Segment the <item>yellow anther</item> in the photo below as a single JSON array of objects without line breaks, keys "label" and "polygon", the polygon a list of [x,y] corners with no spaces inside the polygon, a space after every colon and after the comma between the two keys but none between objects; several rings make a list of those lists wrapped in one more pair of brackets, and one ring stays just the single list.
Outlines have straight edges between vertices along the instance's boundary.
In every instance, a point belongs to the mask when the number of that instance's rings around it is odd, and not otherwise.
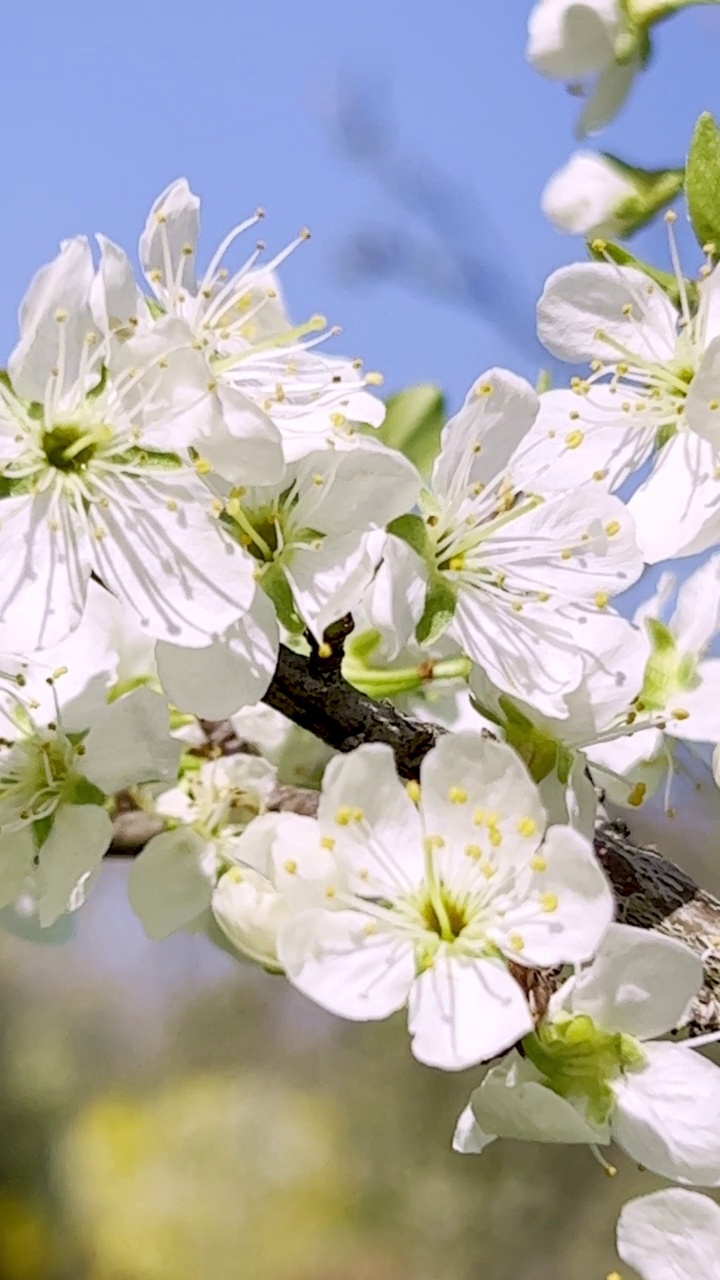
[{"label": "yellow anther", "polygon": [[526,837],[530,837],[534,835],[537,829],[537,824],[535,820],[529,817],[524,817],[518,821],[517,826],[518,833]]},{"label": "yellow anther", "polygon": [[419,783],[415,780],[410,780],[405,785],[406,793],[411,801],[415,804],[418,804],[421,796],[421,791]]},{"label": "yellow anther", "polygon": [[153,268],[149,273],[149,277],[152,282],[157,283],[162,283],[162,271],[158,268]]},{"label": "yellow anther", "polygon": [[480,396],[491,396],[494,391],[492,384],[486,382],[479,385],[477,389],[477,394]]},{"label": "yellow anther", "polygon": [[331,900],[336,897],[337,891],[334,886],[329,886],[324,890],[324,895],[326,899]]},{"label": "yellow anther", "polygon": [[483,876],[488,879],[492,878],[495,874],[495,868],[489,863],[484,863],[480,866],[480,870]]},{"label": "yellow anther", "polygon": [[334,850],[336,843],[335,838],[328,836],[323,836],[320,840],[320,846],[324,849],[331,851]]},{"label": "yellow anther", "polygon": [[299,238],[304,241],[311,239],[311,233],[310,229],[306,226],[301,228],[299,234]]},{"label": "yellow anther", "polygon": [[604,591],[599,591],[594,594],[594,602],[598,609],[603,609],[607,606],[609,599],[608,593]]},{"label": "yellow anther", "polygon": [[449,562],[449,569],[455,572],[459,572],[463,570],[465,565],[465,559],[463,555],[452,556]]},{"label": "yellow anther", "polygon": [[441,849],[445,847],[445,841],[443,837],[439,835],[432,835],[425,838],[423,842],[426,852],[431,853],[436,849]]},{"label": "yellow anther", "polygon": [[541,872],[545,871],[547,868],[547,861],[542,855],[538,854],[530,858],[529,866],[532,871]]},{"label": "yellow anther", "polygon": [[580,419],[580,412],[577,410],[573,410],[569,412],[569,419],[572,421],[576,421]]},{"label": "yellow anther", "polygon": [[640,807],[645,799],[647,789],[646,784],[642,782],[637,782],[627,797],[627,803],[633,807]]},{"label": "yellow anther", "polygon": [[59,323],[63,323],[67,321],[68,317],[68,313],[65,309],[59,308],[55,311],[55,320]]},{"label": "yellow anther", "polygon": [[569,449],[576,449],[581,445],[584,439],[584,433],[580,430],[575,430],[568,433],[565,437],[565,442]]},{"label": "yellow anther", "polygon": [[283,866],[285,871],[290,875],[295,875],[297,871],[297,861],[289,859],[284,862]]},{"label": "yellow anther", "polygon": [[58,666],[52,673],[51,680],[57,680],[68,672],[68,666]]},{"label": "yellow anther", "polygon": [[515,601],[511,604],[511,608],[514,612],[518,613],[522,612],[523,608],[523,602]]},{"label": "yellow anther", "polygon": [[372,386],[381,386],[384,382],[384,377],[380,372],[374,371],[366,372],[364,380],[366,384]]},{"label": "yellow anther", "polygon": [[623,316],[627,317],[631,316],[633,312],[633,308],[632,303],[628,302],[623,305],[621,309]]},{"label": "yellow anther", "polygon": [[601,238],[595,238],[591,243],[592,252],[600,254],[604,253],[607,247],[607,242]]},{"label": "yellow anther", "polygon": [[352,809],[352,818],[353,822],[358,823],[362,822],[364,819],[364,813],[362,809],[357,807]]},{"label": "yellow anther", "polygon": [[685,708],[675,708],[670,711],[671,718],[682,721],[689,718],[690,714]]},{"label": "yellow anther", "polygon": [[344,826],[348,826],[352,820],[353,810],[347,806],[341,806],[337,811],[334,819],[337,825]]},{"label": "yellow anther", "polygon": [[312,481],[315,486],[320,487],[324,485],[325,481],[325,477],[319,473],[315,473],[312,477]]},{"label": "yellow anther", "polygon": [[565,548],[560,552],[560,558],[564,561],[566,561],[573,557],[572,556],[573,552],[571,548]]},{"label": "yellow anther", "polygon": [[364,936],[369,937],[374,936],[378,931],[378,926],[376,921],[368,921],[363,927],[362,933],[363,931]]},{"label": "yellow anther", "polygon": [[206,475],[212,471],[212,465],[206,458],[200,457],[195,460],[194,465],[195,470],[198,475]]},{"label": "yellow anther", "polygon": [[439,521],[439,517],[436,515],[429,515],[426,520],[426,524],[430,527],[434,527],[438,525]]},{"label": "yellow anther", "polygon": [[499,847],[502,843],[502,834],[498,827],[490,825],[488,833],[488,838],[492,847]]},{"label": "yellow anther", "polygon": [[550,893],[545,893],[541,895],[540,901],[541,909],[544,913],[552,913],[557,910],[558,902],[558,898],[556,894]]},{"label": "yellow anther", "polygon": [[605,527],[605,532],[608,537],[615,537],[620,531],[621,527],[619,521],[615,520],[611,520]]},{"label": "yellow anther", "polygon": [[332,655],[332,648],[330,644],[326,642],[322,642],[318,647],[318,657],[322,659],[329,659]]},{"label": "yellow anther", "polygon": [[451,803],[456,804],[466,804],[468,799],[468,794],[466,790],[459,786],[450,786],[448,793],[448,798]]},{"label": "yellow anther", "polygon": [[673,210],[668,210],[664,215],[664,220],[669,224],[674,224],[677,220],[677,213]]},{"label": "yellow anther", "polygon": [[542,591],[544,592],[538,592],[536,597],[539,602],[544,603],[548,602],[550,599],[550,593]]},{"label": "yellow anther", "polygon": [[524,938],[518,933],[511,933],[508,938],[508,944],[511,949],[512,950],[517,953],[521,952],[524,948]]},{"label": "yellow anther", "polygon": [[473,823],[477,826],[483,825],[486,816],[485,811],[481,808],[477,808],[473,814]]},{"label": "yellow anther", "polygon": [[340,413],[332,413],[330,416],[330,420],[333,426],[338,427],[338,428],[347,425],[347,419],[345,415]]},{"label": "yellow anther", "polygon": [[600,482],[606,478],[607,472],[606,470],[597,470],[592,473],[592,479],[597,482]]},{"label": "yellow anther", "polygon": [[482,851],[479,845],[470,843],[465,845],[464,849],[465,855],[474,860],[480,860],[482,856]]},{"label": "yellow anther", "polygon": [[717,411],[720,407],[720,400],[714,399],[709,402],[708,406],[711,411]]}]

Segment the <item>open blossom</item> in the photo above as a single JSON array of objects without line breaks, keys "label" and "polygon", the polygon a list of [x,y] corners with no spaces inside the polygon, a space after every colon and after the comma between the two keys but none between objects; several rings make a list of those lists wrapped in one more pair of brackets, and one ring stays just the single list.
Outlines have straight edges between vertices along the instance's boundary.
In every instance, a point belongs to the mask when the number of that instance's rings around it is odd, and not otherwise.
[{"label": "open blossom", "polygon": [[454,1140],[457,1151],[477,1154],[496,1137],[556,1143],[586,1143],[594,1148],[614,1141],[647,1169],[684,1184],[720,1186],[720,1069],[690,1046],[657,1039],[684,1022],[688,1005],[702,985],[702,963],[682,942],[622,925],[612,925],[591,964],[578,975],[570,978],[552,998],[546,1017],[522,1043],[522,1055],[515,1051],[499,1065],[490,1069],[460,1119]]},{"label": "open blossom", "polygon": [[647,45],[629,21],[629,6],[621,0],[538,0],[529,17],[526,57],[541,74],[576,85],[590,81],[590,96],[578,123],[577,132],[580,137],[598,131],[610,121],[623,105],[647,51]]},{"label": "open blossom", "polygon": [[696,1280],[700,1275],[705,1280],[720,1280],[720,1207],[707,1196],[679,1188],[670,1188],[631,1200],[622,1209],[617,1228],[617,1249],[622,1260],[634,1268],[642,1280]]},{"label": "open blossom", "polygon": [[153,837],[133,862],[128,883],[130,902],[150,938],[158,939],[178,930],[202,928],[207,924],[213,891],[223,871],[232,864],[239,839],[249,824],[266,810],[276,782],[276,771],[270,762],[242,754],[201,763],[197,771],[187,771],[177,786],[159,794],[154,803],[154,812],[171,821],[170,828]]},{"label": "open blossom", "polygon": [[418,473],[400,454],[368,441],[350,451],[318,450],[286,466],[281,480],[273,485],[234,488],[213,480],[220,522],[252,558],[258,590],[246,617],[209,646],[192,650],[161,642],[156,651],[160,679],[170,699],[181,708],[209,718],[220,718],[258,701],[265,693],[275,668],[279,645],[278,622],[290,632],[301,633],[307,628],[320,643],[326,627],[353,609],[367,587],[378,560],[366,535],[375,524],[383,524],[413,505],[421,482]]},{"label": "open blossom", "polygon": [[6,906],[28,891],[36,902],[40,925],[49,926],[65,911],[75,910],[84,900],[113,834],[106,800],[118,791],[139,783],[175,779],[181,748],[169,735],[167,702],[148,688],[139,688],[107,705],[104,697],[113,680],[113,654],[98,646],[92,618],[87,618],[64,644],[41,654],[27,664],[21,695],[5,695],[1,701],[2,747],[0,751],[0,906]]},{"label": "open blossom", "polygon": [[57,259],[39,272],[22,305],[20,340],[8,361],[12,387],[0,386],[0,475],[6,495],[0,502],[0,630],[13,648],[38,649],[53,645],[77,625],[84,608],[90,576],[93,572],[134,612],[146,633],[190,646],[200,644],[241,616],[253,595],[252,561],[211,515],[205,492],[191,468],[169,451],[164,422],[167,412],[147,394],[138,402],[137,378],[132,370],[113,379],[104,372],[105,349],[93,321],[89,300],[94,275],[89,243],[81,238],[65,243]]},{"label": "open blossom", "polygon": [[376,375],[363,375],[361,362],[322,355],[316,348],[334,333],[318,315],[295,327],[287,317],[275,269],[310,234],[306,231],[267,265],[256,267],[263,245],[258,243],[238,271],[230,272],[222,263],[233,241],[263,218],[262,210],[229,231],[201,276],[196,271],[200,201],[182,178],[164,190],[153,204],[139,246],[140,261],[154,299],[150,306],[138,291],[128,257],[115,244],[102,240],[101,287],[96,304],[120,342],[133,331],[157,350],[166,341],[172,350],[167,359],[167,386],[174,402],[174,429],[178,443],[195,444],[217,471],[236,482],[259,483],[276,479],[284,456],[293,459],[314,448],[347,444],[357,421],[381,424],[385,405],[364,388],[379,381]]},{"label": "open blossom", "polygon": [[329,763],[318,810],[320,843],[334,853],[338,874],[323,906],[293,914],[278,933],[278,956],[291,983],[331,1012],[356,1020],[381,1019],[407,1005],[413,1052],[422,1063],[457,1070],[501,1053],[532,1029],[533,1021],[525,994],[510,967],[553,966],[591,956],[612,916],[612,896],[588,841],[565,826],[548,827],[536,787],[510,747],[467,732],[444,737],[422,762],[420,786],[403,787],[395,772],[392,751],[383,745],[367,745]]},{"label": "open blossom", "polygon": [[622,503],[603,492],[544,493],[513,483],[514,455],[534,422],[539,400],[528,383],[504,370],[492,370],[475,382],[460,412],[445,425],[429,490],[421,495],[422,516],[405,517],[389,529],[409,544],[415,555],[395,558],[397,573],[390,591],[401,603],[388,606],[400,627],[420,589],[424,612],[415,626],[416,639],[429,644],[444,632],[503,690],[531,702],[545,713],[563,715],[563,694],[581,681],[577,616],[563,608],[569,605],[598,611],[639,577],[643,565],[634,540],[633,522]]},{"label": "open blossom", "polygon": [[552,354],[572,363],[591,361],[591,375],[574,379],[570,390],[549,391],[543,397],[533,433],[526,446],[533,445],[515,474],[519,483],[533,475],[545,490],[584,483],[596,488],[615,489],[655,451],[653,470],[629,502],[642,552],[649,563],[706,549],[720,537],[720,480],[718,476],[718,450],[720,446],[720,397],[717,392],[720,363],[720,268],[698,283],[698,309],[692,310],[671,240],[677,271],[679,307],[643,271],[600,262],[564,267],[549,277],[538,307],[538,334]]}]

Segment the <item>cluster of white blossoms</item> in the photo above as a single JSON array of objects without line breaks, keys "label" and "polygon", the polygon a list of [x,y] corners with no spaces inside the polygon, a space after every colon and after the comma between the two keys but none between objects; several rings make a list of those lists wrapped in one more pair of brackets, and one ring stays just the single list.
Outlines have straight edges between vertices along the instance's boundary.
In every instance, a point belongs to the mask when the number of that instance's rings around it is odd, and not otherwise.
[{"label": "cluster of white blossoms", "polygon": [[[687,1185],[720,1186],[720,1074],[696,1047],[660,1039],[684,1026],[702,981],[702,963],[682,943],[613,923],[613,893],[592,845],[603,792],[632,813],[666,779],[666,808],[679,740],[709,753],[720,741],[720,663],[708,654],[720,621],[720,552],[678,588],[669,573],[629,620],[613,601],[640,580],[645,564],[717,547],[720,537],[720,271],[709,265],[691,286],[678,273],[669,292],[641,269],[607,260],[563,269],[549,279],[539,305],[538,335],[554,355],[591,366],[566,389],[538,390],[503,368],[483,372],[443,431],[431,474],[423,474],[383,433],[379,377],[323,348],[334,333],[318,315],[296,325],[287,316],[276,269],[308,232],[266,263],[258,242],[238,269],[223,265],[236,239],[260,222],[260,211],[232,230],[204,269],[197,261],[199,201],[182,179],[156,199],[140,239],[141,282],[125,252],[106,238],[69,240],[35,278],[19,310],[19,337],[0,384],[0,906],[41,930],[84,904],[123,813],[143,811],[153,833],[130,868],[129,899],[150,938],[190,930],[275,974],[331,1013],[357,1022],[404,1012],[415,1058],[444,1071],[480,1067],[480,1078],[455,1133],[457,1150],[476,1153],[497,1137],[620,1147],[652,1171]],[[399,777],[391,745],[368,741],[341,755],[261,702],[289,654],[318,680],[340,664],[352,696],[385,699],[442,728],[415,776]],[[620,1252],[654,1275],[649,1239],[631,1205],[621,1223]],[[540,5],[571,30],[591,6]],[[630,476],[651,466],[628,502],[619,493]],[[536,53],[549,33],[539,12],[532,27]],[[543,1000],[537,972],[553,973],[554,995]]]}]

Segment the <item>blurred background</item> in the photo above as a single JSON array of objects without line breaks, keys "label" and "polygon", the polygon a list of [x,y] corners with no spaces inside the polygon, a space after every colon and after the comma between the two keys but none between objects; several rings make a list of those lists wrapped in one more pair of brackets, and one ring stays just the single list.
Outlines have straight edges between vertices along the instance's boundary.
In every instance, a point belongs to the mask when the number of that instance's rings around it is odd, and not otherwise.
[{"label": "blurred background", "polygon": [[[611,1182],[586,1151],[499,1145],[480,1159],[452,1155],[450,1137],[474,1080],[431,1072],[411,1060],[403,1020],[362,1027],[331,1020],[275,979],[232,961],[198,937],[148,944],[126,903],[124,865],[108,864],[87,908],[41,947],[7,930],[0,939],[0,1280],[548,1280],[603,1277],[614,1268],[613,1227],[621,1202],[657,1184],[623,1160]],[[570,153],[577,101],[527,68],[522,57],[529,4],[447,1],[439,7],[367,0],[361,5],[173,1],[10,3],[3,9],[4,200],[0,206],[4,283],[0,344],[7,352],[15,339],[15,311],[32,274],[67,236],[101,230],[132,251],[153,197],[181,173],[203,197],[203,247],[208,255],[226,230],[260,204],[267,208],[266,239],[272,252],[308,223],[314,234],[283,269],[291,306],[298,320],[320,310],[344,327],[335,348],[383,371],[390,392],[420,381],[440,385],[452,409],[483,368],[504,363],[534,380],[545,358],[534,336],[533,307],[547,273],[583,252],[544,223],[538,204],[543,184]],[[655,62],[600,145],[646,167],[680,164],[696,114],[719,106],[720,11],[693,9],[659,31]],[[693,795],[694,833],[681,832],[689,857],[712,881],[717,825],[715,801]],[[633,247],[664,265],[664,229],[644,232]],[[686,238],[688,271],[699,257]]]}]

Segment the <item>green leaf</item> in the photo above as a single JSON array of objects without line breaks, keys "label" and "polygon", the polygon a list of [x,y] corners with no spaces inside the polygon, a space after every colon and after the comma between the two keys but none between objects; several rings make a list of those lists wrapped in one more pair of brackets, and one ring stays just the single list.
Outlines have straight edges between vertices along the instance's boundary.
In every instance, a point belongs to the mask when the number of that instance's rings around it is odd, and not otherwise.
[{"label": "green leaf", "polygon": [[399,517],[389,523],[387,527],[387,532],[403,540],[422,558],[426,560],[430,558],[428,530],[424,520],[418,515],[408,514]]},{"label": "green leaf", "polygon": [[[622,246],[602,239],[597,239],[587,244],[589,256],[595,261],[612,261],[619,265],[632,267],[642,272],[655,282],[666,294],[676,307],[680,307],[680,293],[678,283],[674,274],[657,269],[635,256]],[[691,308],[696,308],[698,299],[697,286],[695,282],[685,278],[684,283],[687,297]]]},{"label": "green leaf", "polygon": [[429,474],[440,447],[440,435],[445,419],[445,404],[443,395],[439,388],[431,384],[422,384],[388,397],[386,418],[379,430],[370,432],[385,444],[404,454],[418,469],[426,479]]},{"label": "green leaf", "polygon": [[418,642],[432,644],[442,635],[453,618],[456,606],[456,597],[450,586],[443,578],[438,576],[430,582],[427,592],[424,611],[416,629],[416,637]]},{"label": "green leaf", "polygon": [[690,218],[697,240],[702,248],[710,244],[718,247],[712,254],[713,259],[720,257],[720,132],[710,112],[703,112],[697,121],[691,141],[687,162],[686,185],[687,199]]}]

